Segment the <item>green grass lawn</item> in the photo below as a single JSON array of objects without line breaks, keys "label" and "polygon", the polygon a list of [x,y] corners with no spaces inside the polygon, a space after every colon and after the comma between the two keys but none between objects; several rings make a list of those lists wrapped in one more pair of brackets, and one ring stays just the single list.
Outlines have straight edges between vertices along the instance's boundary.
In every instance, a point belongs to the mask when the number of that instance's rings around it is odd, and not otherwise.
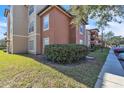
[{"label": "green grass lawn", "polygon": [[94,62],[90,62],[82,63],[74,65],[60,65],[48,63],[45,64],[41,62],[40,64],[36,59],[35,61],[35,59],[19,55],[8,54],[1,51],[0,52],[0,87],[93,87],[97,79],[97,77],[104,62],[108,52],[108,49],[104,49],[106,50],[102,53],[99,51],[98,50],[89,54],[96,57],[96,59]]}]

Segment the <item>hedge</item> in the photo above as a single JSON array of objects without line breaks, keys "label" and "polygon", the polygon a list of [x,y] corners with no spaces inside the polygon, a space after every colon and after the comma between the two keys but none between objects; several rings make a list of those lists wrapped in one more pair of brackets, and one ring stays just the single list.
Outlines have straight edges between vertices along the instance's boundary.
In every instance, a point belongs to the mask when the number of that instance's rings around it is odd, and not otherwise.
[{"label": "hedge", "polygon": [[0,51],[1,50],[7,49],[4,47],[0,47]]},{"label": "hedge", "polygon": [[59,63],[66,64],[64,63],[69,63],[78,62],[81,58],[85,57],[88,53],[88,48],[87,47],[83,45],[71,44],[57,44],[55,45],[49,45],[45,46],[45,50],[44,54],[46,55],[49,60]]}]

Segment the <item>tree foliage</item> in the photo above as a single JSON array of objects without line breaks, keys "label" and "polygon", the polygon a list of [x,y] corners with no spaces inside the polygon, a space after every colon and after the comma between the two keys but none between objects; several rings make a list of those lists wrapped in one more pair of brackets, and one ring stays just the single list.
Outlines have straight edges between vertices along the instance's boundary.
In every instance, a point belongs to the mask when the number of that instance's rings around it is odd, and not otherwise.
[{"label": "tree foliage", "polygon": [[121,36],[115,36],[111,38],[109,42],[110,42],[111,45],[119,45],[122,38]]},{"label": "tree foliage", "polygon": [[104,40],[107,41],[111,39],[114,35],[115,34],[111,31],[107,32],[109,33],[104,33]]},{"label": "tree foliage", "polygon": [[6,45],[6,43],[4,39],[1,39],[0,42],[0,47],[5,47]]},{"label": "tree foliage", "polygon": [[100,28],[104,29],[104,27],[109,26],[109,22],[115,21],[114,22],[122,23],[124,19],[124,6],[122,5],[77,5],[79,6],[75,5],[72,5],[70,9],[71,14],[74,16],[74,19],[72,20],[74,23],[79,24],[83,21],[81,20],[86,20],[84,21],[88,22],[88,19],[95,19],[96,21],[96,25],[97,23],[98,28]]},{"label": "tree foliage", "polygon": [[124,38],[120,36],[114,36],[114,33],[110,31],[111,32],[105,33],[104,34],[104,40],[106,44],[111,46],[112,45],[118,45],[122,43],[124,44]]}]

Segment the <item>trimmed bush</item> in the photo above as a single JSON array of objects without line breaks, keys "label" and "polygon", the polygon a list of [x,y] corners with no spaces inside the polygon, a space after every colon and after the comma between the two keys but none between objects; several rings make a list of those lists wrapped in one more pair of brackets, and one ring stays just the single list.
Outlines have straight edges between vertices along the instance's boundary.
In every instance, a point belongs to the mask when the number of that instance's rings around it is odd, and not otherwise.
[{"label": "trimmed bush", "polygon": [[59,63],[66,64],[64,63],[69,63],[78,62],[81,58],[85,57],[88,53],[88,48],[87,47],[83,45],[71,44],[57,44],[55,45],[49,45],[45,46],[45,54],[49,60]]}]

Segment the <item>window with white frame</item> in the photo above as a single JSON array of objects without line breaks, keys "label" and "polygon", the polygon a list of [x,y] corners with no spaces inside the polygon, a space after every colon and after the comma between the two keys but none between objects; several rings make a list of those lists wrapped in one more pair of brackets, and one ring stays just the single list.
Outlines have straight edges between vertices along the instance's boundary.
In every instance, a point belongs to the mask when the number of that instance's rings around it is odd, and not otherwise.
[{"label": "window with white frame", "polygon": [[49,15],[47,15],[43,17],[43,30],[45,31],[49,29]]},{"label": "window with white frame", "polygon": [[83,44],[83,40],[80,39],[80,44]]},{"label": "window with white frame", "polygon": [[35,6],[31,5],[29,7],[29,15],[31,15],[34,11],[34,7]]},{"label": "window with white frame", "polygon": [[45,38],[43,38],[43,46],[48,45],[49,45],[49,37]]},{"label": "window with white frame", "polygon": [[32,41],[29,41],[29,45],[27,46],[29,46],[29,50],[34,50],[34,40],[30,40]]},{"label": "window with white frame", "polygon": [[80,27],[79,31],[80,29],[80,34],[83,34],[84,29],[82,24],[81,23]]},{"label": "window with white frame", "polygon": [[29,33],[34,31],[34,21],[32,21],[29,26]]}]

